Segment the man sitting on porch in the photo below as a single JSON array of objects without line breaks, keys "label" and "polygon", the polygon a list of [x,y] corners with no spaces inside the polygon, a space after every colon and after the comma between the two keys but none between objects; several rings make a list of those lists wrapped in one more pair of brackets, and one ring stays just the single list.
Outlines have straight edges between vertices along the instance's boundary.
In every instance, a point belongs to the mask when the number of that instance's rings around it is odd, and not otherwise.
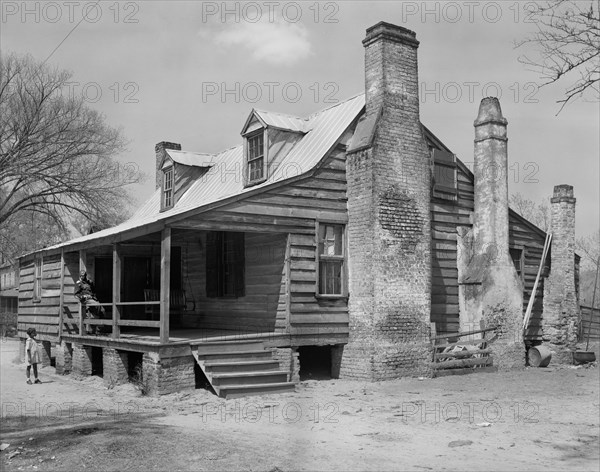
[{"label": "man sitting on porch", "polygon": [[[90,319],[103,318],[105,312],[104,308],[100,305],[95,293],[94,283],[87,276],[86,271],[82,270],[78,281],[76,282],[77,286],[77,290],[75,291],[75,295],[80,301],[83,307],[83,311],[88,313]],[[99,326],[90,327],[89,325],[86,329],[87,334],[99,334]]]}]

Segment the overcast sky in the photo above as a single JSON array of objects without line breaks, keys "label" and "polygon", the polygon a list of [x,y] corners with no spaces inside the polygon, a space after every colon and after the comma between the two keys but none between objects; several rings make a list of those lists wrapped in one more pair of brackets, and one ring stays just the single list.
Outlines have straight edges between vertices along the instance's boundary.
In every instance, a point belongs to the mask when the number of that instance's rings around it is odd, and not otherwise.
[{"label": "overcast sky", "polygon": [[415,30],[419,42],[419,70],[421,86],[421,119],[465,164],[473,161],[473,124],[481,97],[498,96],[509,125],[509,189],[537,201],[550,197],[554,184],[572,184],[577,198],[577,236],[587,235],[599,227],[599,105],[590,98],[576,101],[557,116],[557,103],[567,83],[539,90],[535,85],[538,76],[516,60],[526,50],[514,50],[514,42],[535,30],[536,25],[529,22],[525,2],[258,2],[244,3],[157,1],[131,2],[39,2],[3,1],[0,37],[2,52],[31,53],[35,58],[73,71],[72,93],[84,93],[89,105],[103,112],[111,126],[121,126],[130,143],[128,152],[118,158],[124,167],[136,165],[150,176],[135,192],[142,201],[154,190],[154,144],[163,140],[181,143],[184,150],[213,153],[240,144],[240,130],[253,107],[302,117],[364,91],[364,50],[361,43],[366,28],[382,20]]}]

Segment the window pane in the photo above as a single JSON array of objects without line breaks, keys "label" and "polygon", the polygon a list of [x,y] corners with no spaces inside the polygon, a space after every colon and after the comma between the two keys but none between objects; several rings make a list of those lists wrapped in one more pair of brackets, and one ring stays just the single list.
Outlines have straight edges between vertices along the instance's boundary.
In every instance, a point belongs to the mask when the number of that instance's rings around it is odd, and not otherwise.
[{"label": "window pane", "polygon": [[338,295],[342,294],[342,261],[320,261],[319,268],[319,292],[322,294],[334,294]]},{"label": "window pane", "polygon": [[339,256],[343,255],[343,229],[342,225],[333,225],[321,224],[319,227],[319,254],[327,256]]},{"label": "window pane", "polygon": [[341,225],[337,225],[334,229],[335,229],[335,234],[334,251],[335,255],[342,255],[342,227]]},{"label": "window pane", "polygon": [[263,178],[263,159],[262,157],[249,162],[249,180],[251,181],[258,180]]}]

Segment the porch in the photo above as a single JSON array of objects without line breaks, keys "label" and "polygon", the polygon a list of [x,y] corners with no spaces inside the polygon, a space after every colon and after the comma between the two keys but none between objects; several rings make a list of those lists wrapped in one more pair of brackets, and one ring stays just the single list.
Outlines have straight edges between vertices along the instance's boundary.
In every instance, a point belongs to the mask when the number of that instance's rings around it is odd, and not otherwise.
[{"label": "porch", "polygon": [[[59,337],[107,338],[111,340],[141,341],[162,344],[187,342],[193,339],[201,340],[215,335],[232,336],[262,333],[285,333],[289,317],[286,310],[286,247],[287,235],[279,233],[252,233],[174,229],[167,227],[161,231],[119,243],[83,249],[61,255],[63,267],[59,330]],[[96,317],[78,303],[75,297],[77,274],[84,269],[96,285],[96,294],[104,313]]]}]

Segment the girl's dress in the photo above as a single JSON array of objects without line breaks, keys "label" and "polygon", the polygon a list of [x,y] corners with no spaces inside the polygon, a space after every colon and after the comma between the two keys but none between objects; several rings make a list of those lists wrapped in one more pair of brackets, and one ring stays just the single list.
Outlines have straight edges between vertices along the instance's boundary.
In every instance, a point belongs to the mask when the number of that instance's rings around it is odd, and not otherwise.
[{"label": "girl's dress", "polygon": [[[38,344],[34,339],[30,337],[26,341],[26,354],[25,354],[28,365],[37,364],[41,362]],[[28,349],[31,354],[31,362],[29,362],[29,358],[27,354]]]}]

